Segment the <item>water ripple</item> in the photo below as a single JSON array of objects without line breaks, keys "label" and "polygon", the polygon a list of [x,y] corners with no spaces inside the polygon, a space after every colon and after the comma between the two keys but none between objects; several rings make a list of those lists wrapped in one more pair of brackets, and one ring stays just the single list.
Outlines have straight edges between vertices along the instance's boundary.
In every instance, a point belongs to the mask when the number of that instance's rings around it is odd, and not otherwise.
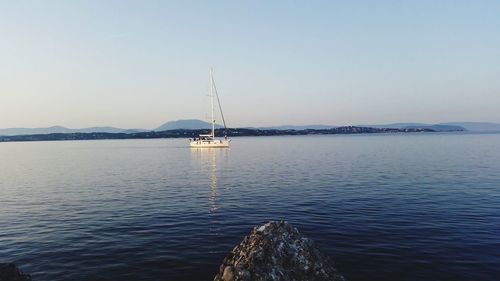
[{"label": "water ripple", "polygon": [[185,146],[185,140],[154,140],[0,143],[0,258],[17,263],[37,280],[211,280],[224,256],[256,225],[272,219],[286,219],[316,241],[324,251],[334,258],[340,270],[351,280],[491,280],[500,275],[500,160],[500,135],[446,134],[237,138],[230,150],[191,150]]}]

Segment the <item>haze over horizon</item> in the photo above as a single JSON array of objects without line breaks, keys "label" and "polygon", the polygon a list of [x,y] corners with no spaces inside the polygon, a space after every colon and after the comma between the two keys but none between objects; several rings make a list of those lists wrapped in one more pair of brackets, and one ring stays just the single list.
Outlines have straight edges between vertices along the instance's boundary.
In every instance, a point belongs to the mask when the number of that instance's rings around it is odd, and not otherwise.
[{"label": "haze over horizon", "polygon": [[64,126],[70,128],[109,126],[124,128],[154,128],[169,120],[188,119],[205,119],[208,115],[208,70],[212,66],[226,118],[230,127],[321,124],[330,125],[381,124],[404,122],[438,123],[472,121],[500,123],[500,16],[500,1],[424,1],[406,2],[390,1],[356,2],[319,1],[298,3],[285,1],[240,3],[228,1],[207,2],[201,1],[186,2],[82,1],[5,1],[0,3],[0,128]]}]

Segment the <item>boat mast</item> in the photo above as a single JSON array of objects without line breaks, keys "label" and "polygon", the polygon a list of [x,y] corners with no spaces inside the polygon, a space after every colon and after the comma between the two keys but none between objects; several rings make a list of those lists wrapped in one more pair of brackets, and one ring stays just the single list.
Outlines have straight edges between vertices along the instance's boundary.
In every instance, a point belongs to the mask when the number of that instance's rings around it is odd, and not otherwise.
[{"label": "boat mast", "polygon": [[212,67],[210,70],[210,83],[211,105],[211,114],[212,132],[212,139],[215,139],[215,126],[214,109],[214,102],[213,87],[214,89],[213,80],[213,73],[212,75],[213,70]]},{"label": "boat mast", "polygon": [[214,80],[212,75],[212,83],[215,94],[215,95],[217,99],[218,104],[222,119],[224,126],[224,132],[225,138],[227,135],[227,127],[224,116],[221,105],[220,100],[218,94],[217,88]]}]

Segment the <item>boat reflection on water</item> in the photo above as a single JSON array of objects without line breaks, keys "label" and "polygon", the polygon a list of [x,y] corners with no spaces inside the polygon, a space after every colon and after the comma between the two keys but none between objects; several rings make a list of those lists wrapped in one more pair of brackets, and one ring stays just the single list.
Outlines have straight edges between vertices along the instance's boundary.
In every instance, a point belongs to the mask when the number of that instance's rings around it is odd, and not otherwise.
[{"label": "boat reflection on water", "polygon": [[210,189],[209,201],[210,207],[209,212],[213,213],[217,211],[219,207],[217,203],[218,189],[218,166],[224,166],[223,164],[228,162],[229,150],[225,149],[205,148],[195,148],[191,147],[191,157],[193,164],[197,166],[196,170],[202,173],[207,175],[207,183],[209,183]]}]

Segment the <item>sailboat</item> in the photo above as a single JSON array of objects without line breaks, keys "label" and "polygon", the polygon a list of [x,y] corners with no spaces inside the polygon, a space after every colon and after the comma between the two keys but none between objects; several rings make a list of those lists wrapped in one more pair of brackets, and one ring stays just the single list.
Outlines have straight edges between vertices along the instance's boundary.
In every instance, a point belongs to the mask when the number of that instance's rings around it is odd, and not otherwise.
[{"label": "sailboat", "polygon": [[216,123],[214,111],[214,93],[217,100],[218,105],[224,126],[224,132],[226,132],[227,128],[219,98],[215,84],[213,76],[213,71],[211,68],[210,73],[210,86],[211,108],[211,134],[200,134],[198,138],[190,139],[190,147],[195,148],[228,148],[231,140],[225,134],[223,139],[217,139],[215,135],[215,125]]}]

